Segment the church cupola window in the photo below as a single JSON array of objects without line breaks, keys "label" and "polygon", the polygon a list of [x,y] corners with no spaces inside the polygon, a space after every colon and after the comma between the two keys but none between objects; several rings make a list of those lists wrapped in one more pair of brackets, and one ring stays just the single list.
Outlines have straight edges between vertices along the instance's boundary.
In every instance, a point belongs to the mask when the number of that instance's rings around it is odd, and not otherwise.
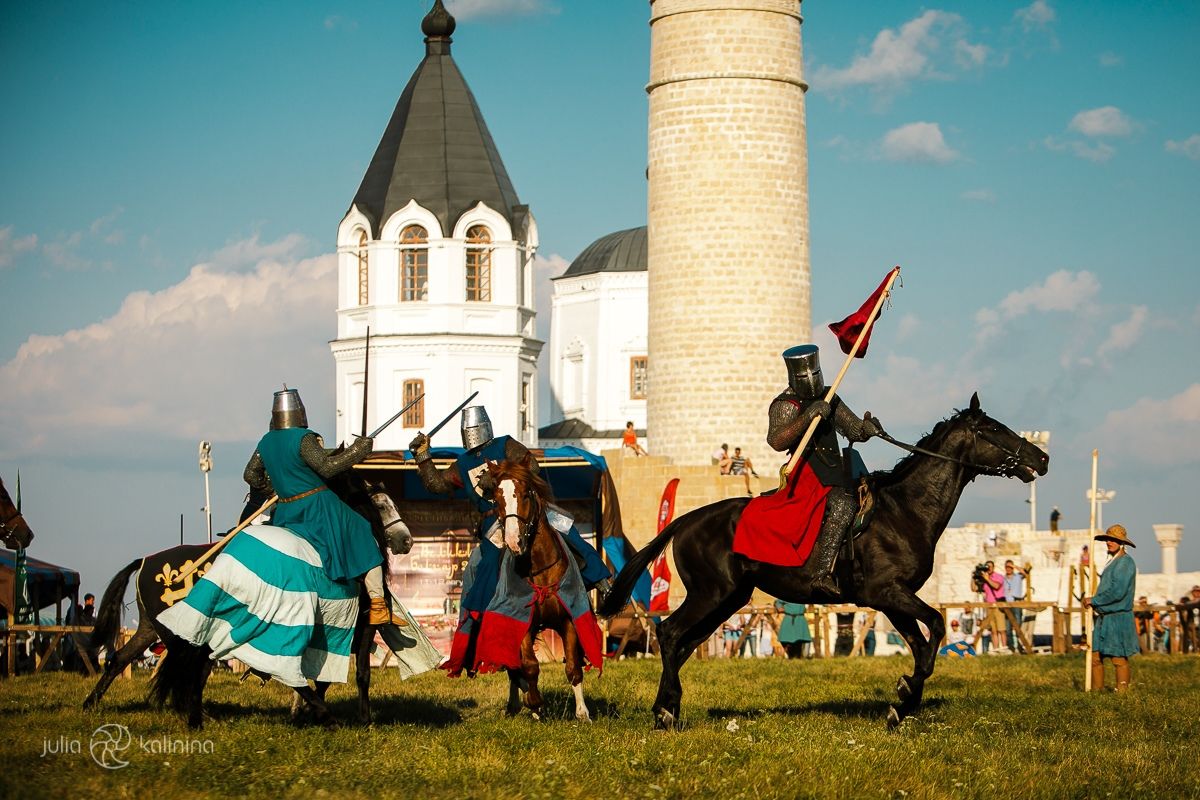
[{"label": "church cupola window", "polygon": [[358,284],[358,304],[361,306],[369,304],[369,280],[367,243],[368,239],[366,232],[362,230],[359,235],[356,253]]},{"label": "church cupola window", "polygon": [[648,357],[644,356],[635,356],[630,359],[630,399],[637,400],[646,400],[647,394]]},{"label": "church cupola window", "polygon": [[401,268],[400,298],[401,302],[428,301],[428,233],[424,227],[417,225],[411,225],[403,229],[400,236]]},{"label": "church cupola window", "polygon": [[466,265],[466,301],[491,302],[491,233],[485,226],[477,225],[468,229],[467,234]]}]

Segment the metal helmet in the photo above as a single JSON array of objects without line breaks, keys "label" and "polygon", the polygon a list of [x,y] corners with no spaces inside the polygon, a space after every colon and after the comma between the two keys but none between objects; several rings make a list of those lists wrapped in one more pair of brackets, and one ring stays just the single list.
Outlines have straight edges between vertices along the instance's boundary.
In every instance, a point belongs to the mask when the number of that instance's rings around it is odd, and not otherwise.
[{"label": "metal helmet", "polygon": [[271,431],[290,428],[308,428],[306,410],[296,389],[285,389],[274,393],[274,397],[270,427]]},{"label": "metal helmet", "polygon": [[475,450],[488,444],[493,438],[493,428],[485,408],[481,406],[472,406],[464,409],[462,413],[461,431],[463,446],[468,450]]},{"label": "metal helmet", "polygon": [[819,360],[819,349],[816,345],[806,344],[792,347],[781,353],[788,371],[788,384],[801,399],[817,398],[825,390],[825,386]]}]

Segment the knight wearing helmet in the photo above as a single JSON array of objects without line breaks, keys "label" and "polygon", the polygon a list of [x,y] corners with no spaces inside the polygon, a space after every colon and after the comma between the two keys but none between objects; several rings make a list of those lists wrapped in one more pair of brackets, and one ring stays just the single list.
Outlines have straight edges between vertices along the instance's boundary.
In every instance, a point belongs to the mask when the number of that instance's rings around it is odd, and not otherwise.
[{"label": "knight wearing helmet", "polygon": [[361,577],[370,599],[369,623],[373,625],[399,624],[403,621],[391,614],[384,593],[381,553],[367,520],[355,512],[328,489],[324,480],[340,473],[365,459],[373,450],[373,439],[359,436],[351,446],[340,452],[329,453],[318,434],[308,428],[306,412],[297,390],[286,389],[275,392],[269,431],[262,437],[244,471],[244,479],[251,488],[252,497],[269,497],[272,491],[280,497],[272,514],[271,524],[289,529],[310,543],[321,557],[323,567],[332,580],[342,581]]},{"label": "knight wearing helmet", "polygon": [[821,419],[807,448],[807,453],[796,468],[801,470],[806,462],[821,485],[829,488],[820,531],[813,553],[813,589],[837,599],[842,595],[832,575],[839,549],[859,506],[853,492],[853,481],[842,456],[837,434],[841,434],[851,442],[862,442],[882,433],[881,425],[868,414],[861,419],[836,394],[827,402],[822,396],[826,389],[820,365],[818,346],[810,344],[791,347],[782,354],[788,373],[788,387],[771,402],[767,443],[775,450],[791,454],[795,451],[813,419]]},{"label": "knight wearing helmet", "polygon": [[[462,442],[465,449],[449,467],[439,470],[432,461],[429,438],[421,432],[411,441],[410,448],[418,465],[418,471],[426,490],[436,494],[449,494],[463,489],[482,516],[476,533],[479,543],[469,560],[461,601],[462,611],[483,613],[495,592],[498,580],[503,531],[496,518],[493,496],[487,485],[480,487],[480,480],[486,475],[488,462],[511,461],[527,463],[535,476],[539,472],[537,461],[522,443],[508,435],[494,436],[491,422],[483,405],[463,409],[461,426]],[[603,596],[609,588],[611,573],[596,550],[582,538],[569,516],[554,508],[548,508],[546,518],[583,562],[581,573],[588,589],[598,588]]]}]

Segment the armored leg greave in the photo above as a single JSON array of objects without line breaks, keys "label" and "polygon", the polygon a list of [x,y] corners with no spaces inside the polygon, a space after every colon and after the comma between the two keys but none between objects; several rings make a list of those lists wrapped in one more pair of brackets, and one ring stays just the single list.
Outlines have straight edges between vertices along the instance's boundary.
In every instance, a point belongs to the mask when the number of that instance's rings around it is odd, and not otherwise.
[{"label": "armored leg greave", "polygon": [[840,487],[833,487],[827,496],[824,517],[813,555],[813,574],[817,576],[813,583],[813,588],[838,597],[840,593],[832,576],[834,566],[845,535],[857,510],[857,503],[852,495],[846,490]]}]

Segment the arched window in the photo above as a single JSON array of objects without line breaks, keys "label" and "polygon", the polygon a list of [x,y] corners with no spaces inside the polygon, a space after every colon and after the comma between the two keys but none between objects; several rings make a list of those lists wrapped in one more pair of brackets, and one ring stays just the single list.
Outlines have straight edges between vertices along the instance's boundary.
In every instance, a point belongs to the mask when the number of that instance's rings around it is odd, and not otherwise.
[{"label": "arched window", "polygon": [[403,229],[400,237],[401,265],[400,302],[428,300],[428,235],[426,230],[418,225],[412,225]]},{"label": "arched window", "polygon": [[365,231],[360,231],[356,254],[358,283],[358,305],[367,305],[369,301],[369,280],[367,244],[368,238]]},{"label": "arched window", "polygon": [[480,224],[467,229],[466,269],[466,301],[490,302],[491,298],[491,267],[490,258],[491,250],[489,246],[492,240],[488,229]]}]

